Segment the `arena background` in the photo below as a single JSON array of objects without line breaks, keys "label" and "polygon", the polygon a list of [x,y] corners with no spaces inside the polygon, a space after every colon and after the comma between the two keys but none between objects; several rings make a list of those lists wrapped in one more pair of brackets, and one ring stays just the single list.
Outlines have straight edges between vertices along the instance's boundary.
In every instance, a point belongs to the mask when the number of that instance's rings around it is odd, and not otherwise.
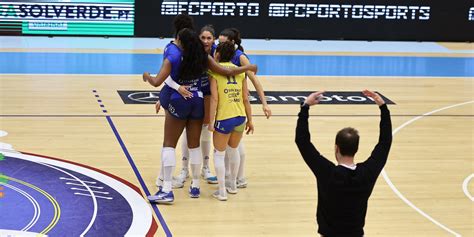
[{"label": "arena background", "polygon": [[0,35],[84,35],[107,36],[164,37],[172,37],[171,21],[174,16],[180,13],[186,13],[193,16],[198,27],[212,22],[217,31],[233,26],[241,30],[244,38],[269,39],[370,40],[437,41],[472,41],[474,37],[474,3],[468,0],[450,1],[433,0],[429,1],[415,0],[400,0],[387,2],[382,0],[315,0],[283,1],[279,0],[267,1],[260,0],[244,1],[182,1],[114,0],[38,1],[25,1],[11,0],[0,3]]}]

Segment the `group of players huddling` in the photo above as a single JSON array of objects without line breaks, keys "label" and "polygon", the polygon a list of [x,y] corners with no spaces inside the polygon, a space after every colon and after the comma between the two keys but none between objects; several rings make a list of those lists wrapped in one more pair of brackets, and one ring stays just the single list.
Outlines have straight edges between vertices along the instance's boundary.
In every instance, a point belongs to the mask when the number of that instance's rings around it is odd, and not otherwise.
[{"label": "group of players huddling", "polygon": [[[143,80],[156,87],[164,85],[160,92],[159,101],[156,105],[157,113],[162,106],[165,111],[164,138],[161,154],[161,168],[156,183],[159,191],[154,195],[148,196],[149,202],[164,203],[172,203],[174,199],[173,188],[182,188],[189,175],[189,165],[191,170],[191,182],[188,195],[192,198],[199,198],[201,194],[200,185],[200,176],[209,183],[218,185],[218,190],[211,195],[222,202],[228,200],[227,194],[237,194],[239,188],[244,188],[248,185],[244,174],[245,152],[241,141],[244,131],[248,134],[253,133],[254,129],[250,104],[248,97],[249,92],[246,78],[250,79],[256,90],[262,103],[263,112],[268,119],[271,115],[271,111],[266,102],[262,86],[256,77],[257,67],[251,64],[241,44],[240,32],[234,28],[224,29],[218,36],[218,45],[214,44],[217,38],[212,25],[207,25],[201,28],[200,32],[195,31],[193,19],[189,16],[181,14],[175,17],[173,23],[175,31],[175,39],[164,48],[162,67],[155,77],[146,72],[143,75]],[[185,134],[182,138],[182,168],[178,177],[172,177],[176,164],[176,148],[179,138],[185,129]],[[209,160],[211,148],[211,132],[213,136],[215,177],[211,172],[209,166]]]}]

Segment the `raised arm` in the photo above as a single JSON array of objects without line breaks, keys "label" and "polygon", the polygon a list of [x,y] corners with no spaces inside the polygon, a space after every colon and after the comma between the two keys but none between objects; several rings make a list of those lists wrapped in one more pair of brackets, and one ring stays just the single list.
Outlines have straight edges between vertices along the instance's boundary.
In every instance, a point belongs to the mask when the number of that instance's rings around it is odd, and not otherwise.
[{"label": "raised arm", "polygon": [[230,68],[224,67],[220,65],[210,56],[208,56],[209,69],[215,73],[227,76],[234,76],[243,73],[247,71],[252,71],[256,73],[257,71],[257,66],[253,64],[239,67],[235,67]]},{"label": "raised arm", "polygon": [[[260,99],[262,103],[262,108],[264,113],[267,118],[268,119],[272,114],[271,110],[267,103],[264,93],[264,90],[260,82],[256,76],[252,71],[247,71],[246,73],[249,78],[254,86]],[[239,59],[240,59],[241,66],[242,65],[250,65],[250,61],[249,60],[245,55],[241,55]]]},{"label": "raised arm", "polygon": [[159,87],[166,79],[170,74],[171,72],[172,67],[170,62],[166,57],[163,61],[162,65],[159,72],[156,77],[152,77],[148,72],[143,73],[143,79],[145,82],[149,82],[152,86],[157,87]]},{"label": "raised arm", "polygon": [[381,96],[374,92],[368,90],[364,90],[363,93],[367,96],[372,98],[379,107],[380,111],[381,111],[379,129],[380,129],[378,142],[367,161],[365,162],[367,166],[374,174],[376,178],[380,173],[386,163],[390,149],[392,141],[392,129],[390,113],[387,106]]},{"label": "raised arm", "polygon": [[305,162],[312,171],[317,178],[321,173],[325,173],[331,167],[335,165],[332,162],[323,157],[311,142],[310,132],[308,126],[309,111],[309,107],[318,103],[321,96],[323,92],[315,92],[310,95],[303,104],[300,111],[298,115],[298,119],[297,123],[295,141],[300,152]]}]

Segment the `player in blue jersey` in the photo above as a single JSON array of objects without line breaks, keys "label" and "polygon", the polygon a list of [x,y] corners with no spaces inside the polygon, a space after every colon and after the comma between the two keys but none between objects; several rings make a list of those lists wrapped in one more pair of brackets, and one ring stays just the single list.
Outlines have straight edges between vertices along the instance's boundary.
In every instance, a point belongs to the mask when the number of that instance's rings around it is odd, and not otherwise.
[{"label": "player in blue jersey", "polygon": [[[244,52],[244,48],[240,45],[242,41],[239,30],[235,28],[227,28],[222,31],[219,35],[219,42],[224,42],[229,41],[235,44],[235,53],[231,61],[233,64],[238,66],[245,65],[249,65],[250,62],[247,56]],[[265,97],[263,88],[261,84],[255,74],[251,72],[247,72],[247,76],[251,81],[255,88],[260,99],[262,103],[262,108],[264,113],[268,119],[271,115],[271,110],[268,105]],[[242,140],[239,145],[240,162],[239,171],[237,179],[237,188],[245,188],[247,185],[247,181],[244,175],[245,160],[246,156],[244,146]],[[230,165],[229,158],[226,154],[225,162],[226,166],[226,177],[228,177],[230,173]]]},{"label": "player in blue jersey", "polygon": [[[203,76],[202,85],[202,89],[204,96],[204,108],[205,113],[201,135],[201,148],[203,155],[203,165],[201,171],[201,177],[209,183],[213,184],[217,184],[217,177],[212,174],[209,167],[209,161],[211,146],[211,138],[208,130],[209,118],[210,90],[208,78]],[[182,167],[179,175],[173,178],[173,182],[172,184],[173,188],[183,188],[186,180],[189,176],[189,153],[186,136],[183,136],[181,145],[182,151]],[[209,55],[213,56],[217,47],[214,43],[215,39],[215,31],[211,24],[202,27],[199,36],[205,50]],[[167,85],[178,90],[186,87],[180,87],[169,78],[165,82]],[[160,104],[159,100],[156,105],[158,113]],[[183,94],[184,97],[190,97],[187,94],[187,89]],[[157,185],[161,185],[159,181]]]},{"label": "player in blue jersey", "polygon": [[[203,158],[203,165],[201,171],[201,177],[207,181],[208,183],[215,184],[217,183],[217,177],[212,174],[209,167],[209,160],[211,148],[211,135],[208,130],[209,120],[210,88],[208,77],[204,77],[202,81],[202,89],[204,96],[204,107],[205,115],[201,132],[201,147]],[[187,140],[185,136],[183,136],[181,145],[182,149],[182,168],[178,176],[173,178],[173,188],[179,188],[183,187],[186,180],[189,176],[189,170],[188,166],[189,160],[189,153],[187,145]],[[213,56],[215,52],[216,46],[214,42],[216,38],[215,37],[215,30],[211,25],[207,25],[201,28],[199,37],[203,45],[205,50],[209,55]]]},{"label": "player in blue jersey", "polygon": [[202,154],[199,147],[200,143],[200,135],[202,127],[202,120],[204,116],[203,96],[201,88],[201,78],[206,75],[207,69],[227,75],[235,75],[249,70],[256,71],[256,65],[245,66],[238,68],[225,68],[219,65],[206,53],[202,44],[199,39],[198,35],[192,30],[186,28],[179,31],[175,41],[166,46],[162,66],[156,77],[151,77],[148,73],[144,73],[143,79],[156,87],[160,86],[168,76],[171,76],[172,80],[181,86],[186,85],[187,90],[192,93],[192,98],[185,98],[181,94],[165,85],[160,94],[160,102],[166,112],[164,131],[164,139],[162,153],[162,170],[160,176],[163,177],[163,185],[156,194],[148,197],[149,201],[161,203],[170,203],[174,201],[174,196],[172,190],[172,174],[176,164],[175,153],[175,148],[180,135],[185,127],[188,141],[188,146],[190,153],[190,160],[193,178],[189,193],[191,197],[196,198],[200,196],[199,181],[199,171],[202,161]]}]

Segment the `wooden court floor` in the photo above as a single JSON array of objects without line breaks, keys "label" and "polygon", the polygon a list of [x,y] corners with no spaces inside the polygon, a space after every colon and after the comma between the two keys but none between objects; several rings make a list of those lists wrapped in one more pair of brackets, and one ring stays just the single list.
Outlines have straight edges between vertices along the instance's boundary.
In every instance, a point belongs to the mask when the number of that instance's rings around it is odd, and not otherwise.
[{"label": "wooden court floor", "polygon": [[[396,103],[389,106],[392,116],[394,139],[384,176],[380,176],[370,199],[365,228],[366,236],[474,236],[474,205],[472,199],[474,192],[474,180],[470,180],[474,172],[474,95],[473,78],[315,77],[261,76],[261,82],[267,91],[360,91],[367,88],[378,91]],[[49,75],[31,75],[0,75],[0,129],[9,133],[0,138],[0,142],[11,144],[17,150],[70,160],[110,172],[140,187],[137,178],[131,168],[92,91],[96,90],[148,188],[152,192],[156,191],[154,184],[160,162],[160,152],[163,135],[163,114],[155,116],[153,105],[124,105],[116,90],[152,90],[139,76]],[[231,195],[226,203],[217,201],[210,196],[216,186],[203,184],[201,199],[190,199],[187,195],[188,181],[183,189],[175,190],[175,204],[157,206],[173,236],[314,236],[316,232],[315,212],[317,199],[315,179],[301,158],[294,143],[294,133],[299,106],[295,105],[271,105],[274,117],[264,119],[260,105],[252,105],[255,116],[255,134],[243,137],[247,154],[246,173],[249,183],[248,188],[239,190],[238,195]],[[368,157],[378,138],[379,111],[375,105],[318,105],[311,108],[310,128],[313,142],[326,157],[334,161],[334,138],[337,131],[346,126],[357,127],[361,135],[360,148],[356,160],[361,161]],[[166,236],[160,223],[156,236]],[[178,158],[175,174],[179,172],[180,162]]]}]

